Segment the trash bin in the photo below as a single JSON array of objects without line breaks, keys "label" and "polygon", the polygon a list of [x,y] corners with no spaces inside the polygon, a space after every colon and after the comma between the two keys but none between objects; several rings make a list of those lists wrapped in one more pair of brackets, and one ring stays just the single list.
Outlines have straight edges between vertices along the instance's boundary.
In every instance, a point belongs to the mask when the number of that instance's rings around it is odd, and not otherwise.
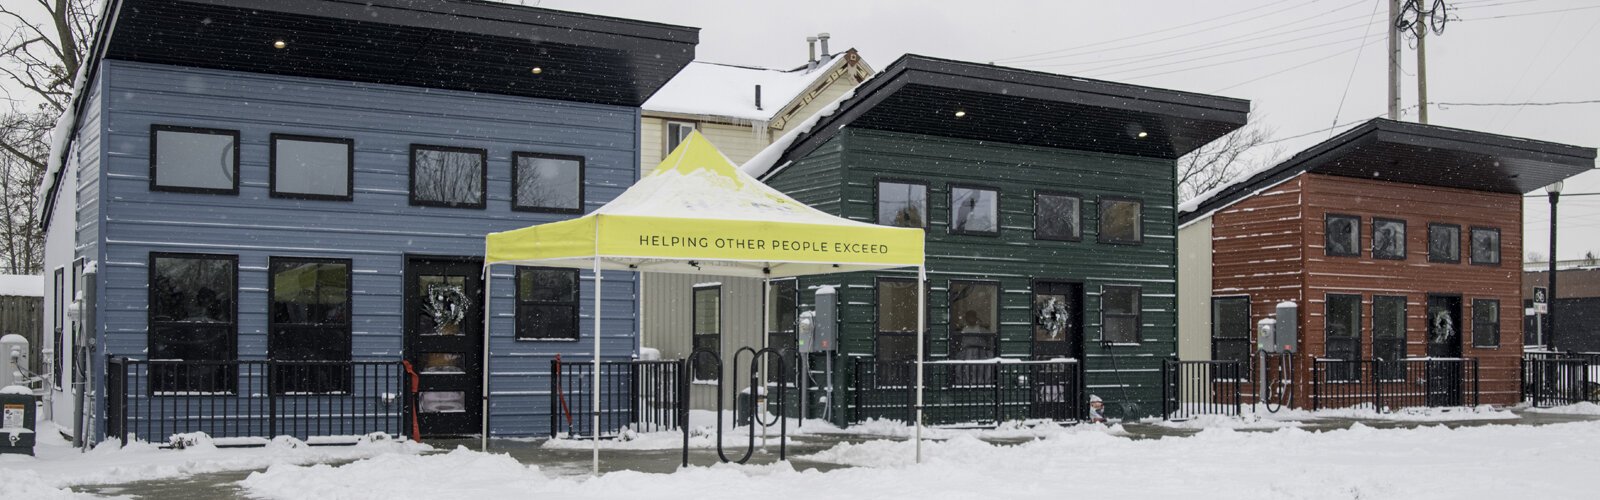
[{"label": "trash bin", "polygon": [[36,420],[36,407],[35,398],[31,390],[23,386],[11,385],[0,389],[0,453],[34,455]]}]

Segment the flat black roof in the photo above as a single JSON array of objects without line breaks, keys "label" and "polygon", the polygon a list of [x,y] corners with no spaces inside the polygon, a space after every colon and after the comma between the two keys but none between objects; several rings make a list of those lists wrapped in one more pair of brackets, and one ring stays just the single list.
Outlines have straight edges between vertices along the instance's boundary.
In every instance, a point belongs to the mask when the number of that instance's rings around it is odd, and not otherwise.
[{"label": "flat black roof", "polygon": [[885,68],[882,73],[862,85],[834,114],[820,120],[810,133],[797,139],[775,165],[806,155],[846,126],[1028,145],[1173,159],[1244,125],[1250,108],[1247,100],[1155,88],[1026,70],[907,54]]},{"label": "flat black roof", "polygon": [[[207,68],[459,90],[637,107],[694,58],[699,29],[476,0],[120,0],[106,58]],[[273,46],[280,39],[286,44],[282,50]]]},{"label": "flat black roof", "polygon": [[1255,173],[1232,185],[1186,203],[1180,216],[1180,225],[1228,206],[1257,192],[1304,172],[1438,187],[1511,194],[1523,194],[1595,168],[1596,149],[1439,126],[1380,119],[1371,120],[1297,154],[1282,163]]}]

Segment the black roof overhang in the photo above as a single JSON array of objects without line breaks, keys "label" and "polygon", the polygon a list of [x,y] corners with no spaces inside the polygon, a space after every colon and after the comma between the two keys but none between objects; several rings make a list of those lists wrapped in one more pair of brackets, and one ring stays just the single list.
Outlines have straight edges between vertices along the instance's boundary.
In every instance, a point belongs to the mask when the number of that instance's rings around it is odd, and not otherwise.
[{"label": "black roof overhang", "polygon": [[1594,168],[1596,149],[1460,129],[1383,119],[1374,119],[1297,154],[1276,166],[1260,172],[1214,195],[1180,217],[1181,224],[1229,205],[1262,189],[1279,183],[1303,172],[1438,187],[1511,194],[1527,193]]},{"label": "black roof overhang", "polygon": [[1146,87],[908,54],[891,64],[884,72],[866,83],[833,116],[821,121],[812,133],[798,141],[778,164],[801,156],[821,145],[845,126],[1026,145],[1173,159],[1246,124],[1250,103],[1244,100]]},{"label": "black roof overhang", "polygon": [[[217,69],[425,87],[638,107],[693,58],[699,29],[471,0],[123,0],[106,58]],[[279,39],[285,42],[283,50],[272,46]]]}]

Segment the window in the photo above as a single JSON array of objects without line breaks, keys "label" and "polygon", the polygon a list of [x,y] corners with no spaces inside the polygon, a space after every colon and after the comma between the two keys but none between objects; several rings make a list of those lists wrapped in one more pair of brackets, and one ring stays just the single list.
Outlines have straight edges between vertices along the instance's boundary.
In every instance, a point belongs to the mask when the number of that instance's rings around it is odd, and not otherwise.
[{"label": "window", "polygon": [[949,304],[948,311],[951,358],[962,360],[990,359],[996,357],[996,338],[999,331],[999,283],[988,282],[950,281],[948,290]]},{"label": "window", "polygon": [[1249,373],[1254,329],[1251,321],[1249,296],[1239,296],[1237,297],[1215,297],[1212,301],[1212,359],[1219,361],[1238,361],[1240,369],[1231,373],[1224,373],[1227,369],[1212,374],[1213,378],[1226,379],[1243,378]]},{"label": "window", "polygon": [[1500,346],[1500,304],[1498,300],[1488,299],[1473,299],[1472,304],[1473,330],[1473,346],[1480,348],[1495,348]]},{"label": "window", "polygon": [[1081,198],[1074,195],[1043,192],[1036,192],[1035,197],[1034,227],[1035,239],[1066,241],[1077,241],[1081,239]]},{"label": "window", "polygon": [[1499,265],[1501,261],[1500,229],[1496,228],[1475,227],[1470,230],[1471,263],[1481,265]]},{"label": "window", "polygon": [[1359,244],[1360,238],[1360,218],[1355,216],[1328,214],[1325,217],[1325,255],[1332,256],[1360,256]]},{"label": "window", "polygon": [[1406,224],[1405,220],[1375,218],[1373,222],[1372,251],[1373,258],[1382,259],[1405,260],[1406,256]]},{"label": "window", "polygon": [[577,214],[583,212],[583,172],[585,161],[584,157],[528,153],[515,153],[513,157],[514,179],[512,186],[512,209],[517,210]]},{"label": "window", "polygon": [[689,137],[692,132],[696,130],[696,124],[692,122],[682,122],[668,121],[666,124],[663,158],[669,155],[685,140]]},{"label": "window", "polygon": [[1099,227],[1099,241],[1104,243],[1127,244],[1137,244],[1142,242],[1142,202],[1131,199],[1102,197],[1098,203],[1100,212]]},{"label": "window", "polygon": [[950,219],[949,231],[953,234],[969,234],[994,235],[999,233],[998,210],[998,192],[994,189],[951,185],[950,194]]},{"label": "window", "polygon": [[878,278],[876,286],[876,342],[875,351],[878,362],[877,380],[881,384],[900,385],[910,383],[913,373],[904,362],[915,360],[917,351],[916,336],[918,321],[917,280],[901,278]]},{"label": "window", "polygon": [[156,125],[151,126],[150,190],[203,193],[238,194],[239,131]]},{"label": "window", "polygon": [[893,181],[879,181],[877,185],[877,221],[879,225],[922,228],[927,227],[927,184]]},{"label": "window", "polygon": [[150,367],[150,389],[154,394],[215,393],[235,392],[237,367],[230,362],[236,360],[237,290],[237,257],[228,255],[175,254],[151,253],[149,266],[148,309],[148,355],[151,360],[181,360],[190,362],[182,365],[157,364]]},{"label": "window", "polygon": [[66,384],[64,368],[69,355],[66,351],[65,332],[65,304],[67,300],[65,285],[65,268],[59,267],[54,270],[53,307],[53,315],[54,349],[52,357],[54,379],[58,390],[62,390]]},{"label": "window", "polygon": [[516,338],[520,340],[579,340],[578,320],[579,278],[577,270],[566,269],[519,267],[516,274],[517,286],[517,325]]},{"label": "window", "polygon": [[[692,340],[695,351],[706,351],[721,356],[720,344],[721,336],[720,285],[696,286],[693,291],[692,318]],[[708,357],[696,357],[693,369],[694,381],[716,381],[720,379],[719,367]]]},{"label": "window", "polygon": [[411,148],[411,175],[410,200],[412,205],[475,208],[485,208],[486,174],[486,150],[480,149],[419,145],[413,144]]},{"label": "window", "polygon": [[1133,286],[1109,286],[1103,286],[1101,295],[1102,323],[1102,342],[1115,344],[1138,343],[1141,339],[1141,289]]},{"label": "window", "polygon": [[347,139],[277,134],[272,134],[270,158],[270,195],[275,197],[339,200],[352,200],[353,168],[353,140]]},{"label": "window", "polygon": [[1354,380],[1359,378],[1359,363],[1353,362],[1361,359],[1361,295],[1328,294],[1325,304],[1325,358],[1352,361],[1351,363],[1337,363],[1329,367],[1327,376],[1329,380]]},{"label": "window", "polygon": [[[770,281],[766,332],[767,332],[767,347],[779,350],[783,358],[786,372],[793,373],[797,368],[795,352],[790,349],[797,349],[796,340],[797,314],[798,306],[797,281],[793,279]],[[769,381],[777,381],[777,373],[770,373]]]},{"label": "window", "polygon": [[[351,360],[351,260],[345,259],[273,258],[269,262],[269,290],[270,302],[268,351],[270,359],[289,362],[304,361],[322,362]],[[349,365],[295,364],[277,364],[272,375],[273,389],[278,394],[350,393],[352,380]]]},{"label": "window", "polygon": [[1429,262],[1460,263],[1459,251],[1460,239],[1460,227],[1452,224],[1431,223],[1429,227]]},{"label": "window", "polygon": [[1378,362],[1377,366],[1378,376],[1386,380],[1404,379],[1406,366],[1399,361],[1406,359],[1406,296],[1374,296],[1372,305],[1373,357]]}]

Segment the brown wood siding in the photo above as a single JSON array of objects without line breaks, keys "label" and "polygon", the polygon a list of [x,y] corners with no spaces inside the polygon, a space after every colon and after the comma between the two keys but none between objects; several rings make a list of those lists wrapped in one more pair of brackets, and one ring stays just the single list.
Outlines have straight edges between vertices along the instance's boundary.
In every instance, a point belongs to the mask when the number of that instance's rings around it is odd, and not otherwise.
[{"label": "brown wood siding", "polygon": [[1213,272],[1212,297],[1249,295],[1251,299],[1251,325],[1274,314],[1276,305],[1284,301],[1303,303],[1303,263],[1305,248],[1302,220],[1304,174],[1243,200],[1213,215]]},{"label": "brown wood siding", "polygon": [[[1460,294],[1462,301],[1462,355],[1479,359],[1483,404],[1513,404],[1517,402],[1522,330],[1521,306],[1522,200],[1518,195],[1439,188],[1315,174],[1301,175],[1304,196],[1305,300],[1301,302],[1302,347],[1307,359],[1324,355],[1324,297],[1332,292],[1362,295],[1362,358],[1372,359],[1372,300],[1375,295],[1406,295],[1407,356],[1426,356],[1426,306],[1428,294]],[[1324,217],[1328,212],[1361,217],[1361,257],[1326,256],[1324,249]],[[1373,217],[1406,221],[1406,258],[1402,260],[1373,259],[1371,251]],[[1472,345],[1472,299],[1499,299],[1501,308],[1499,348],[1477,348]],[[1461,261],[1457,264],[1428,262],[1428,223],[1451,223],[1461,226]],[[1471,227],[1491,227],[1501,230],[1501,264],[1492,266],[1471,264],[1469,243]],[[1259,239],[1253,247],[1260,248],[1274,242]]]}]

